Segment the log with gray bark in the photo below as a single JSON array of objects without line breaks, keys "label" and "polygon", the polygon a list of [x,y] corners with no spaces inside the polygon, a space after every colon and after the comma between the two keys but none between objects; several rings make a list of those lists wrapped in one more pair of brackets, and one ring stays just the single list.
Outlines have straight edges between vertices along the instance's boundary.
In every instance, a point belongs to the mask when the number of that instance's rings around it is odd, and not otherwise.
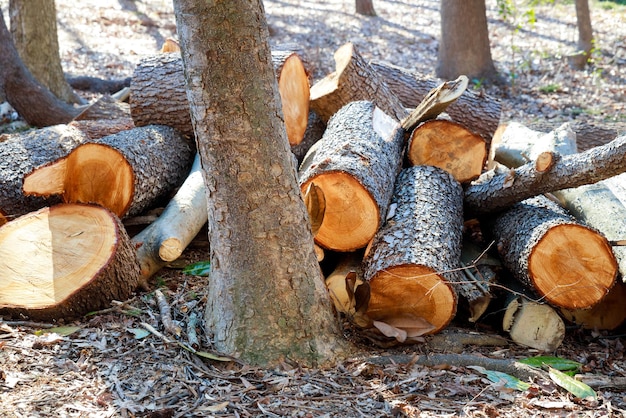
[{"label": "log with gray bark", "polygon": [[626,166],[623,162],[626,155],[626,136],[622,136],[603,146],[594,148],[581,153],[563,156],[557,153],[547,152],[541,153],[536,160],[514,169],[500,171],[492,170],[485,173],[466,188],[464,199],[467,211],[475,215],[481,215],[497,212],[510,207],[514,204],[528,198],[561,189],[576,187],[597,182],[616,175],[626,171]]},{"label": "log with gray bark", "polygon": [[311,183],[321,188],[327,204],[322,223],[315,237],[315,242],[323,248],[338,251],[352,251],[365,247],[385,220],[395,178],[401,167],[403,144],[403,131],[393,119],[371,103],[366,101],[358,101],[346,105],[331,119],[323,136],[305,158],[300,169],[299,179],[302,192],[305,192]]},{"label": "log with gray bark", "polygon": [[517,204],[497,216],[491,228],[503,263],[520,282],[539,296],[540,300],[565,309],[584,309],[591,308],[602,300],[613,286],[617,276],[617,263],[607,239],[596,231],[581,224],[557,204],[541,195]]},{"label": "log with gray bark", "polygon": [[56,159],[49,159],[47,165],[36,168],[25,176],[23,187],[24,193],[39,196],[60,195],[64,202],[74,202],[97,203],[111,210],[119,217],[137,215],[168,195],[182,183],[192,163],[195,152],[194,145],[174,129],[166,126],[145,126],[107,136],[76,147],[68,154]]},{"label": "log with gray bark", "polygon": [[79,204],[60,204],[27,214],[0,228],[0,314],[16,316],[26,316],[33,319],[49,321],[75,318],[92,311],[108,308],[113,300],[123,301],[129,298],[135,290],[138,282],[139,271],[134,248],[121,222],[113,213],[99,206]]},{"label": "log with gray bark", "polygon": [[462,198],[462,187],[449,173],[432,166],[416,166],[402,170],[395,184],[392,205],[395,209],[385,224],[376,234],[365,258],[364,278],[370,285],[370,298],[367,315],[372,319],[406,331],[409,337],[412,332],[417,336],[440,331],[453,319],[457,308],[457,297],[452,283],[462,281],[459,274],[463,223]]}]

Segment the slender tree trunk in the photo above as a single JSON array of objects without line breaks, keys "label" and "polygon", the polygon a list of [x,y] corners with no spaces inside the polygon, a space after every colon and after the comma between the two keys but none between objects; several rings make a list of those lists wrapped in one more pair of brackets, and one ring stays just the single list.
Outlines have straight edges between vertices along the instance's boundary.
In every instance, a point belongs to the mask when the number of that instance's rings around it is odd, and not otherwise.
[{"label": "slender tree trunk", "polygon": [[359,14],[367,16],[375,16],[377,15],[374,8],[373,4],[373,0],[355,0],[355,10],[357,14]]},{"label": "slender tree trunk", "polygon": [[192,119],[206,183],[212,270],[209,282],[209,297],[206,315],[207,329],[216,348],[250,363],[262,365],[274,365],[286,358],[307,365],[323,363],[331,359],[343,344],[314,251],[313,240],[306,210],[300,194],[284,125],[268,41],[269,34],[261,0],[248,1],[178,0],[174,2]]},{"label": "slender tree trunk", "polygon": [[485,0],[441,0],[440,10],[441,16],[441,32],[436,72],[438,77],[445,79],[454,79],[463,74],[470,78],[487,79],[494,81],[498,81],[498,75],[492,60],[487,25]]},{"label": "slender tree trunk", "polygon": [[59,98],[68,103],[81,103],[82,99],[76,95],[65,79],[59,54],[55,4],[54,0],[9,0],[9,11],[11,31],[17,49],[21,59],[36,79],[44,85]]},{"label": "slender tree trunk", "polygon": [[79,112],[79,111],[58,98],[36,80],[24,65],[19,56],[3,17],[0,14],[0,57],[2,57],[2,65],[0,65],[0,91],[5,95],[6,99],[11,105],[29,124],[40,127],[70,122]]},{"label": "slender tree trunk", "polygon": [[579,36],[578,41],[578,51],[568,57],[570,65],[574,68],[580,70],[584,69],[588,63],[593,46],[593,33],[590,14],[589,4],[588,0],[576,0],[575,3],[578,31]]}]

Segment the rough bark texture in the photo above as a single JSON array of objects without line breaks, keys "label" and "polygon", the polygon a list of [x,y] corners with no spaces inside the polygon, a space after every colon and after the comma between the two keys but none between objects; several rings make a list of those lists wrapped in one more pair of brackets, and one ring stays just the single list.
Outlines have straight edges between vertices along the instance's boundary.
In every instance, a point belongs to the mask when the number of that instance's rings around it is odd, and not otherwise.
[{"label": "rough bark texture", "polygon": [[123,131],[132,129],[135,127],[132,118],[128,117],[124,118],[109,119],[93,120],[89,120],[73,121],[68,124],[68,126],[75,127],[84,133],[92,140],[93,140],[117,133]]},{"label": "rough bark texture", "polygon": [[622,136],[603,146],[594,148],[578,154],[563,156],[554,153],[554,163],[549,170],[542,172],[537,172],[534,161],[521,166],[516,169],[499,172],[492,170],[484,174],[465,189],[465,202],[467,210],[474,214],[484,214],[496,212],[504,209],[527,198],[549,192],[594,183],[621,173],[626,170],[626,166],[623,162],[626,151],[626,136]]},{"label": "rough bark texture", "polygon": [[486,7],[485,0],[467,0],[463,1],[449,0],[442,0],[440,4],[441,24],[441,34],[438,52],[438,59],[436,71],[438,77],[446,79],[454,79],[463,74],[471,78],[494,80],[498,78],[491,54],[486,14]]},{"label": "rough bark texture", "polygon": [[206,190],[201,170],[199,156],[196,155],[192,168],[187,178],[167,205],[157,220],[153,222],[133,238],[137,252],[138,263],[141,269],[140,283],[147,288],[147,280],[155,273],[168,263],[178,258],[193,239],[207,222]]},{"label": "rough bark texture", "polygon": [[279,94],[268,43],[268,30],[261,1],[204,2],[197,0],[175,1],[175,8],[192,116],[207,189],[212,271],[207,302],[206,327],[217,350],[231,354],[253,364],[275,365],[286,358],[304,365],[324,363],[342,353],[342,341],[316,257],[306,209],[301,196],[281,114]]},{"label": "rough bark texture", "polygon": [[385,82],[358,52],[355,46],[351,43],[347,43],[338,49],[334,55],[336,67],[335,71],[316,83],[311,88],[311,107],[324,121],[328,121],[332,115],[344,106],[351,102],[365,100],[370,101],[386,113],[400,122],[408,113],[400,101],[392,92]]},{"label": "rough bark texture", "polygon": [[24,175],[55,160],[64,157],[76,147],[89,140],[88,136],[77,128],[66,125],[58,125],[37,130],[33,130],[11,136],[0,144],[0,211],[10,219],[55,203],[59,203],[61,199],[55,198],[45,199],[41,197],[27,196],[22,192]]},{"label": "rough bark texture", "polygon": [[50,321],[75,318],[89,312],[109,307],[111,300],[126,300],[131,296],[137,285],[139,270],[132,244],[120,221],[114,214],[99,206],[72,204],[61,204],[24,215],[0,229],[0,312],[12,315],[25,315],[33,319]]},{"label": "rough bark texture", "polygon": [[401,167],[403,146],[403,132],[395,121],[368,101],[356,101],[345,106],[331,118],[323,137],[304,160],[300,172],[299,180],[303,193],[312,182],[322,189],[326,200],[326,210],[322,224],[315,237],[316,243],[324,248],[339,251],[352,251],[365,247],[385,220],[393,189],[394,180]]},{"label": "rough bark texture", "polygon": [[55,0],[10,0],[9,5],[9,11],[11,30],[16,48],[23,62],[37,80],[45,86],[57,97],[67,103],[82,103],[82,99],[76,95],[65,79],[59,53],[56,18]]},{"label": "rough bark texture", "polygon": [[130,112],[130,107],[127,103],[121,102],[106,94],[95,101],[85,108],[80,114],[75,117],[75,120],[90,120],[113,119],[126,118],[131,117]]},{"label": "rough bark texture", "polygon": [[366,258],[364,278],[369,281],[371,294],[367,315],[375,320],[388,321],[394,318],[422,318],[434,326],[430,333],[438,332],[451,321],[456,311],[456,295],[451,282],[459,281],[459,274],[463,222],[461,185],[446,172],[432,166],[414,166],[401,171],[395,184],[392,205],[396,205],[394,213],[376,235]]},{"label": "rough bark texture", "polygon": [[[136,67],[132,78],[130,103],[132,116],[137,126],[156,124],[171,126],[191,137],[194,133],[189,110],[189,104],[185,89],[185,77],[180,53],[176,52],[157,55],[145,58]],[[300,142],[305,131],[309,108],[309,84],[308,75],[298,55],[293,51],[277,48],[272,54],[272,60],[279,83],[279,91],[281,95],[283,115],[290,143],[295,144]],[[283,79],[281,71],[285,65],[287,70]]]},{"label": "rough bark texture", "polygon": [[542,196],[538,196],[515,205],[498,216],[492,228],[503,263],[519,281],[546,301],[556,306],[572,309],[580,309],[591,308],[605,296],[614,284],[617,273],[617,264],[607,240],[602,235],[591,229],[580,224],[557,204]]},{"label": "rough bark texture", "polygon": [[451,174],[461,183],[466,183],[479,177],[482,171],[487,158],[487,150],[485,140],[480,136],[473,133],[460,124],[446,120],[430,120],[422,124],[411,133],[407,148],[407,157],[411,165],[430,165],[438,167],[447,171]]},{"label": "rough bark texture", "polygon": [[21,61],[3,17],[0,15],[0,56],[4,57],[0,68],[0,89],[9,103],[26,121],[30,125],[42,127],[70,122],[79,112],[79,111],[56,97],[46,88],[37,81]]},{"label": "rough bark texture", "polygon": [[31,172],[24,178],[24,193],[40,195],[61,194],[63,202],[97,203],[109,209],[120,217],[137,215],[156,203],[160,198],[164,198],[182,183],[191,166],[195,150],[191,143],[170,126],[145,126],[107,136],[79,146],[67,155]]}]

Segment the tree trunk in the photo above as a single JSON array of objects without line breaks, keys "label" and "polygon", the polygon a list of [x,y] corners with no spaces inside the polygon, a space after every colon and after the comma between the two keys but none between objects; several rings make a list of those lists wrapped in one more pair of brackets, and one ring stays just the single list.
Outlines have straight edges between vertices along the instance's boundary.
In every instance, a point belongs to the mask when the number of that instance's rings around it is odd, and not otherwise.
[{"label": "tree trunk", "polygon": [[580,70],[584,69],[589,61],[594,44],[593,33],[588,0],[575,0],[575,4],[577,20],[578,34],[578,51],[568,57],[569,63],[574,69]]},{"label": "tree trunk", "polygon": [[12,315],[25,315],[33,319],[49,321],[76,318],[89,312],[109,307],[111,300],[122,301],[128,299],[136,288],[139,274],[139,269],[132,244],[119,219],[109,211],[99,206],[76,204],[61,204],[24,215],[0,229],[0,278],[0,313],[8,313]]},{"label": "tree trunk", "polygon": [[398,120],[402,120],[408,113],[400,101],[391,91],[385,82],[361,56],[352,43],[346,43],[334,53],[336,67],[335,71],[313,85],[310,92],[311,108],[326,122],[341,108],[351,102],[363,100],[371,101],[384,112]]},{"label": "tree trunk", "polygon": [[458,270],[460,266],[461,246],[463,222],[461,185],[446,172],[432,166],[416,166],[403,170],[399,175],[395,185],[392,203],[396,205],[394,213],[376,235],[366,256],[364,277],[370,284],[370,298],[367,314],[372,320],[393,324],[403,319],[423,319],[432,327],[426,333],[437,333],[453,319],[457,306],[457,298],[451,282],[459,282]]},{"label": "tree trunk", "polygon": [[331,118],[323,137],[304,159],[300,172],[300,182],[303,193],[312,183],[322,189],[326,202],[326,211],[321,225],[315,237],[316,243],[326,249],[345,252],[365,247],[370,241],[385,220],[393,189],[395,178],[401,167],[403,146],[403,131],[393,119],[371,103],[366,101],[356,101],[345,106]]},{"label": "tree trunk", "polygon": [[55,0],[9,0],[9,10],[11,30],[16,48],[23,62],[37,80],[45,86],[57,97],[67,103],[82,103],[83,99],[77,96],[65,79],[60,57],[57,32]]},{"label": "tree trunk", "polygon": [[[479,94],[471,90],[465,90],[464,94],[447,108],[446,112],[452,120],[465,126],[470,130],[480,135],[489,143],[500,122],[501,112],[501,102],[496,98],[483,94]],[[401,102],[405,108],[416,108],[428,93],[442,82],[433,78],[425,78],[416,73],[404,68],[380,61],[371,61],[370,66],[382,77],[393,93]]]},{"label": "tree trunk", "polygon": [[445,79],[454,79],[461,75],[465,75],[472,79],[486,79],[492,81],[497,81],[498,77],[491,55],[487,22],[485,0],[442,0],[440,5],[441,21],[441,32],[436,73],[438,77]]},{"label": "tree trunk", "polygon": [[355,0],[355,10],[357,14],[359,14],[367,16],[375,16],[377,15],[374,8],[373,4],[373,0]]},{"label": "tree trunk", "polygon": [[180,39],[192,120],[201,158],[207,192],[211,269],[205,326],[217,350],[236,356],[249,363],[274,366],[286,358],[304,365],[322,364],[341,354],[344,345],[316,257],[306,209],[301,196],[281,114],[279,93],[268,42],[268,31],[262,3],[239,1],[222,2],[191,0],[176,0],[174,4]]},{"label": "tree trunk", "polygon": [[156,203],[160,198],[164,198],[182,183],[191,166],[195,150],[186,139],[172,128],[164,126],[146,126],[104,137],[78,146],[68,154],[28,173],[24,179],[23,190],[25,194],[48,196],[52,194],[60,194],[64,202],[97,203],[107,208],[120,217],[137,215]]},{"label": "tree trunk", "polygon": [[476,215],[496,212],[507,208],[527,198],[554,191],[593,183],[620,174],[626,170],[623,160],[626,153],[626,136],[622,136],[603,146],[594,148],[578,154],[562,156],[551,152],[542,153],[536,161],[528,163],[515,169],[500,171],[492,170],[483,174],[480,178],[467,187],[465,191],[465,202],[467,210]]},{"label": "tree trunk", "polygon": [[0,67],[0,89],[4,94],[7,100],[11,105],[30,125],[41,127],[70,122],[80,111],[55,96],[46,88],[38,82],[24,65],[19,56],[3,17],[0,15],[0,54],[3,58],[3,63]]},{"label": "tree trunk", "polygon": [[60,199],[54,197],[47,199],[34,196],[28,196],[23,193],[23,186],[24,176],[36,169],[46,165],[51,161],[67,156],[72,150],[81,144],[89,141],[87,135],[76,128],[64,124],[37,130],[33,130],[11,136],[0,145],[0,212],[7,218],[12,219],[27,213],[56,203],[60,203]]},{"label": "tree trunk", "polygon": [[557,204],[542,196],[539,196],[517,204],[497,217],[492,228],[503,263],[517,279],[547,302],[555,306],[571,309],[584,309],[592,307],[604,298],[615,282],[617,274],[617,263],[607,239],[594,230],[580,224]]},{"label": "tree trunk", "polygon": [[461,125],[447,120],[431,120],[423,123],[410,134],[407,150],[407,157],[411,165],[432,165],[448,171],[459,183],[466,183],[479,177],[482,171],[487,158],[487,150],[485,140],[480,136],[471,132]]}]

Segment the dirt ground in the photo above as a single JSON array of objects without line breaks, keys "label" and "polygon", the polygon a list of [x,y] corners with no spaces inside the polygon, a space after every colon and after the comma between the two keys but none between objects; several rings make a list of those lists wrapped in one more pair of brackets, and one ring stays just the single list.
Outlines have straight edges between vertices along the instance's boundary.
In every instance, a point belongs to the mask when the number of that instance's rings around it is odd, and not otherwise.
[{"label": "dirt ground", "polygon": [[[181,259],[152,278],[150,291],[140,291],[129,301],[115,301],[111,308],[65,324],[46,324],[0,317],[0,417],[281,417],[442,416],[499,417],[537,416],[584,417],[626,416],[625,326],[612,331],[584,330],[569,324],[564,343],[551,354],[513,344],[499,329],[496,310],[472,325],[457,319],[442,335],[427,337],[425,343],[385,349],[375,346],[342,320],[345,336],[359,349],[351,359],[339,359],[332,368],[308,369],[289,362],[269,371],[232,361],[216,361],[188,351],[191,330],[197,330],[199,350],[212,353],[211,342],[205,339],[203,316],[206,298],[206,278],[182,273],[181,267],[207,258],[207,245],[202,232]],[[593,65],[579,73],[568,68],[565,55],[576,48],[575,15],[570,1],[536,7],[537,23],[528,25],[521,2],[516,17],[504,22],[493,0],[488,0],[488,12],[493,58],[507,85],[490,87],[475,79],[472,87],[499,98],[503,105],[503,120],[554,127],[565,121],[584,121],[608,127],[626,123],[626,7],[621,2],[592,1],[592,18],[598,39]],[[307,1],[301,0],[267,0],[265,4],[274,43],[296,42],[307,51],[315,79],[333,71],[332,53],[345,42],[353,41],[365,58],[383,60],[434,76],[439,26],[438,0],[374,0],[378,17],[371,18],[354,15],[352,0]],[[171,1],[87,0],[79,2],[56,0],[63,67],[69,74],[114,78],[130,77],[140,58],[156,53],[166,38],[177,36]],[[582,363],[580,373],[605,379],[592,384],[598,398],[578,399],[554,383],[545,373],[522,376],[532,386],[523,392],[506,387],[503,381],[493,382],[472,365],[508,369],[512,360],[546,353]],[[165,333],[154,290],[159,288],[171,306],[173,318],[182,326],[181,338]],[[53,333],[45,332],[58,325],[73,327]],[[6,18],[8,0],[0,0]]]}]

